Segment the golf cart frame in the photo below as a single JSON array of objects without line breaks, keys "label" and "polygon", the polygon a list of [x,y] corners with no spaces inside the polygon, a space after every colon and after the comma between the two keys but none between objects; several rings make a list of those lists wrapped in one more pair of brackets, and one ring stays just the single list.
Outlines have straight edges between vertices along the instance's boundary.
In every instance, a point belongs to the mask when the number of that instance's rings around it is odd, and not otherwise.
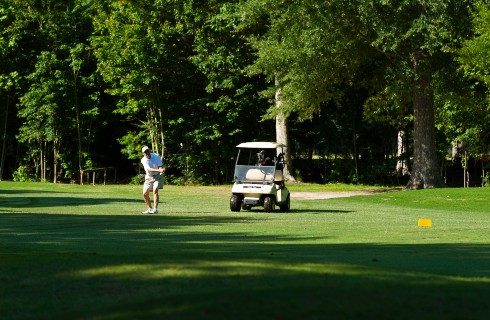
[{"label": "golf cart frame", "polygon": [[272,212],[277,204],[281,211],[290,211],[290,196],[289,191],[285,185],[283,172],[285,164],[283,150],[285,146],[274,142],[246,142],[238,145],[238,155],[236,161],[234,173],[234,183],[232,189],[232,194],[230,200],[230,210],[236,212],[240,211],[241,209],[248,210],[255,206],[263,206],[265,212]]}]

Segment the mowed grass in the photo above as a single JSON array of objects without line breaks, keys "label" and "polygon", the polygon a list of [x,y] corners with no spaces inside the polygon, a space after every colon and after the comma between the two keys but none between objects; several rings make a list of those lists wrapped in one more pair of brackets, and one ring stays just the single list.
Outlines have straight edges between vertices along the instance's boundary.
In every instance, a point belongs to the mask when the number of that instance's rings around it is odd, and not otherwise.
[{"label": "mowed grass", "polygon": [[[230,213],[229,207],[230,186],[206,187],[165,186],[161,193],[161,214],[142,215],[141,186],[87,186],[0,182],[0,319],[415,319],[487,319],[490,309],[490,188],[442,189],[378,193],[374,195],[322,200],[292,199],[290,213],[265,213],[258,209],[248,212]],[[302,186],[290,186],[293,191],[328,191],[332,189],[344,191],[352,187]],[[418,218],[431,218],[432,228],[417,227]]]}]

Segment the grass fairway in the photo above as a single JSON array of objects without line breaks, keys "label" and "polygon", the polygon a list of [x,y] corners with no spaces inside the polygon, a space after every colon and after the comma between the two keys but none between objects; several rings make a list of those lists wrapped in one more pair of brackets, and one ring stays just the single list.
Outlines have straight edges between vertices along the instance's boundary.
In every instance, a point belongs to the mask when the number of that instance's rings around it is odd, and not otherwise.
[{"label": "grass fairway", "polygon": [[[159,215],[142,215],[143,205],[139,186],[87,186],[0,182],[0,319],[333,319],[487,319],[490,312],[490,188],[444,189],[380,193],[375,195],[323,200],[291,200],[292,211],[288,213],[265,213],[257,209],[251,212],[230,213],[229,208],[230,187],[186,187],[166,186],[163,192]],[[417,227],[418,218],[431,218],[432,228]],[[308,191],[308,186],[293,186],[293,191]]]}]

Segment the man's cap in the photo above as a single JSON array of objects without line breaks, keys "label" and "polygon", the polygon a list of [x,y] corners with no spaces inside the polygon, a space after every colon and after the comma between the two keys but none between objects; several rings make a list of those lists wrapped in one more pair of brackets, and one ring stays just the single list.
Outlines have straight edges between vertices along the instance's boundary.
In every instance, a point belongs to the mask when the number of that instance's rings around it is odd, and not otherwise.
[{"label": "man's cap", "polygon": [[142,149],[142,153],[145,153],[148,149],[149,151],[149,147],[148,146],[144,146]]}]

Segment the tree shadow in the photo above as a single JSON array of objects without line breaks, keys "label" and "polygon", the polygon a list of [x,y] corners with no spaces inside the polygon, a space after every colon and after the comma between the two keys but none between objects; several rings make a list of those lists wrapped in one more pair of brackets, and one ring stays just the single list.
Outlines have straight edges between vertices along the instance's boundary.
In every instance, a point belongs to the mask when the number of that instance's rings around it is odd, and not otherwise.
[{"label": "tree shadow", "polygon": [[351,213],[355,211],[346,210],[324,209],[315,208],[301,209],[291,209],[287,211],[284,211],[276,210],[272,212],[266,212],[262,209],[258,208],[252,208],[252,209],[244,211],[242,212],[251,212],[258,213],[262,212],[265,214],[269,214],[286,213],[284,214],[291,213],[306,213],[311,214],[332,213]]},{"label": "tree shadow", "polygon": [[43,189],[44,190],[24,189],[14,189],[16,190],[8,189],[0,189],[0,194],[10,195],[23,194],[47,194],[45,193],[52,194],[52,193],[61,194],[65,193],[67,192],[61,191],[51,191]]},{"label": "tree shadow", "polygon": [[313,209],[290,209],[290,211],[288,212],[295,213],[307,213],[312,214],[331,213],[351,213],[355,211],[345,210],[325,209],[311,208]]},{"label": "tree shadow", "polygon": [[86,206],[91,205],[100,205],[114,203],[141,203],[143,200],[132,198],[97,197],[93,197],[89,198],[85,197],[77,197],[70,193],[69,196],[51,196],[47,197],[37,196],[19,196],[7,198],[0,198],[0,206],[6,206],[14,208],[24,208],[59,207]]},{"label": "tree shadow", "polygon": [[219,227],[226,224],[253,223],[258,219],[244,216],[223,216],[189,217],[166,215],[149,216],[20,214],[0,214],[0,279],[2,283],[0,308],[7,318],[37,318],[88,319],[132,319],[145,318],[178,319],[310,319],[334,318],[353,319],[483,319],[489,310],[490,245],[439,244],[312,243],[319,240],[331,238],[327,229],[324,237],[295,237],[279,233],[268,235],[245,232],[220,231]]}]

